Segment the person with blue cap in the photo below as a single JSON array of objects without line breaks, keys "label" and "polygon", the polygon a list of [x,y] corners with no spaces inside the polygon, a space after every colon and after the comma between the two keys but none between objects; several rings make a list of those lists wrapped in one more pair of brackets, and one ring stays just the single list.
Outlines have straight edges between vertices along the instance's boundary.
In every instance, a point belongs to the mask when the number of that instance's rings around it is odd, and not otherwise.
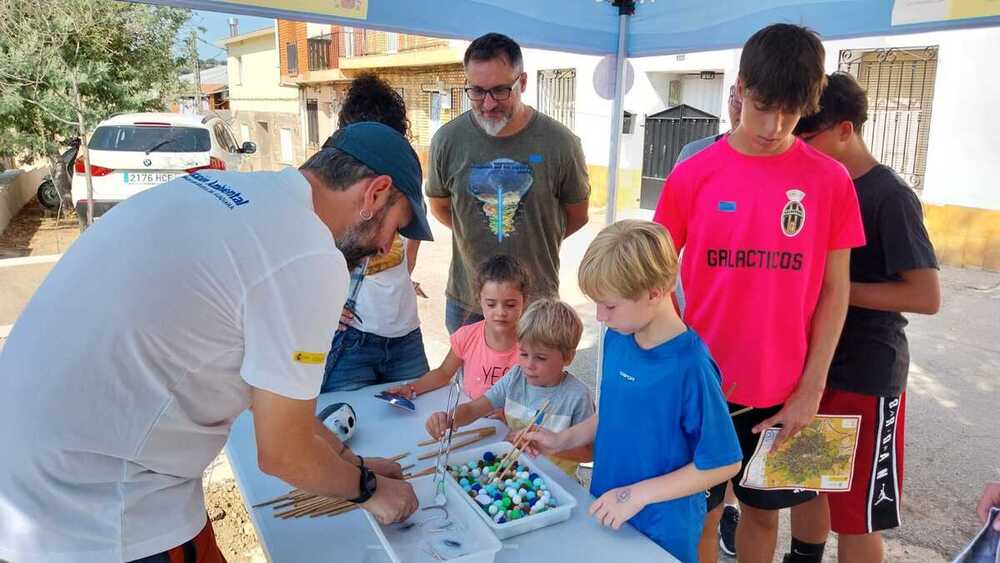
[{"label": "person with blue cap", "polygon": [[412,240],[432,239],[420,190],[422,168],[406,138],[386,125],[364,122],[342,128],[300,168],[246,173],[202,169],[133,196],[111,210],[81,236],[54,267],[18,319],[0,353],[0,435],[0,561],[162,562],[193,551],[199,561],[223,561],[206,515],[200,478],[226,442],[233,421],[245,410],[251,410],[260,470],[307,492],[352,500],[384,523],[403,520],[416,510],[418,501],[396,462],[354,455],[315,415],[326,354],[347,296],[349,266],[388,248],[397,232]]}]

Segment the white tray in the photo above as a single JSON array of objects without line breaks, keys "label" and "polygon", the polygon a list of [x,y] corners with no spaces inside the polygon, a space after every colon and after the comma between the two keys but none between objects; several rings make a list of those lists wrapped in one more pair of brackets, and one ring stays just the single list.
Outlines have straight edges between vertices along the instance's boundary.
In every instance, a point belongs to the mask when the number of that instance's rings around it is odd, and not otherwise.
[{"label": "white tray", "polygon": [[[557,506],[546,511],[501,524],[497,524],[481,506],[460,487],[453,477],[450,480],[461,493],[462,498],[482,519],[498,538],[505,539],[529,532],[564,521],[570,518],[572,510],[576,505],[576,499],[537,466],[530,456],[523,454],[518,459],[519,464],[527,466],[531,472],[542,478],[556,502]],[[448,461],[449,465],[457,465],[481,459],[484,452],[491,451],[499,458],[514,448],[509,442],[496,442],[487,445],[465,450],[451,452]]]},{"label": "white tray", "polygon": [[[497,552],[502,549],[502,544],[481,520],[471,514],[472,510],[460,497],[468,497],[453,480],[446,479],[446,488],[448,519],[457,527],[453,530],[435,534],[420,525],[403,532],[401,524],[383,526],[368,512],[364,511],[389,558],[395,563],[433,563],[438,561],[426,548],[427,542],[452,538],[462,542],[467,550],[472,550],[463,555],[446,560],[458,563],[492,563]],[[435,490],[432,475],[410,480],[421,507],[434,505]],[[438,510],[427,511],[419,510],[407,520],[414,522],[423,522],[443,513]]]}]

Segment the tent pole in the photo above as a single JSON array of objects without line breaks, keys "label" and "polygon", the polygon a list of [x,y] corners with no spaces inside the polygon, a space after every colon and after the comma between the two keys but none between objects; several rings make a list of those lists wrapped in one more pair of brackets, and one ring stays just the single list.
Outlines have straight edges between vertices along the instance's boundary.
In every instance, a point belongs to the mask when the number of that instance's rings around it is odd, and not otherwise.
[{"label": "tent pole", "polygon": [[615,90],[611,117],[610,146],[608,172],[606,222],[610,224],[614,222],[616,218],[617,189],[618,185],[621,136],[623,121],[623,112],[625,89],[625,71],[627,59],[626,48],[627,41],[629,16],[633,14],[635,9],[635,0],[618,0],[614,4],[619,7],[619,17],[618,40],[616,59]]},{"label": "tent pole", "polygon": [[[621,136],[623,123],[623,110],[625,90],[626,47],[629,17],[635,12],[635,0],[615,0],[613,4],[619,8],[618,40],[616,58],[615,91],[611,117],[610,142],[610,150],[608,164],[608,174],[606,216],[606,224],[609,225],[615,221],[616,216],[617,188],[619,173],[619,163]],[[606,328],[602,323],[598,338],[596,368],[596,388],[595,397],[599,405],[604,350],[603,343]]]}]

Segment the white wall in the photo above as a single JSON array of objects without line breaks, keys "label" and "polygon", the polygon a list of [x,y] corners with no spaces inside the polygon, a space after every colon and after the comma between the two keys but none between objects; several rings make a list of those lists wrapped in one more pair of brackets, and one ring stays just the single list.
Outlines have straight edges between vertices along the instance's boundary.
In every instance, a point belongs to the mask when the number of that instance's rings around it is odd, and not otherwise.
[{"label": "white wall", "polygon": [[4,231],[10,221],[28,201],[34,198],[39,185],[49,171],[46,160],[33,166],[20,169],[4,170],[0,167],[0,234]]},{"label": "white wall", "polygon": [[[1000,210],[1000,150],[996,141],[1000,126],[1000,112],[996,103],[1000,98],[1000,74],[996,60],[1000,50],[1000,27],[884,37],[864,38],[825,42],[828,73],[836,70],[840,51],[846,49],[939,46],[938,61],[923,198],[927,203],[946,204]],[[638,115],[634,134],[623,136],[621,162],[622,169],[641,169],[644,116],[666,109],[667,87],[665,75],[712,70],[721,73],[721,79],[710,83],[719,92],[715,110],[705,109],[721,117],[720,130],[730,129],[726,108],[728,87],[735,82],[738,71],[740,49],[631,59],[635,77],[633,86],[626,96],[624,109]],[[581,138],[588,164],[608,165],[611,102],[601,99],[594,91],[593,76],[599,57],[526,49],[524,53],[528,84],[525,100],[532,105],[536,104],[535,83],[538,69],[575,68],[577,72],[576,133]]]},{"label": "white wall", "polygon": [[[725,106],[726,98],[723,94],[735,80],[735,69],[738,65],[738,53],[734,51],[719,51],[676,56],[650,57],[630,60],[634,76],[633,85],[626,96],[624,109],[636,114],[637,123],[632,134],[624,135],[622,139],[621,167],[625,169],[641,169],[644,116],[667,109],[668,83],[671,77],[681,79],[684,83],[681,101],[722,117],[721,129],[726,131],[729,127]],[[608,162],[610,143],[610,116],[613,103],[598,96],[594,86],[594,76],[600,57],[531,49],[525,49],[525,70],[529,77],[525,100],[532,106],[536,105],[536,79],[538,69],[575,68],[577,72],[576,133],[581,138],[588,164],[606,166]],[[717,79],[710,81],[684,75],[709,69],[720,74]]]},{"label": "white wall", "polygon": [[863,38],[826,42],[828,71],[836,70],[838,53],[844,49],[938,46],[938,60],[926,168],[922,198],[925,202],[939,205],[946,204],[987,209],[1000,209],[1000,150],[996,142],[1000,126],[1000,113],[996,104],[1000,97],[1000,75],[996,58],[1000,51],[1000,28],[987,28],[874,38]]},{"label": "white wall", "polygon": [[524,49],[523,54],[525,70],[528,77],[526,91],[523,96],[524,102],[533,107],[537,107],[537,74],[539,70],[561,69],[570,68],[576,69],[575,132],[581,140],[589,164],[607,163],[609,144],[609,119],[612,102],[601,99],[596,93],[592,83],[593,73],[601,57],[535,49]]},{"label": "white wall", "polygon": [[[299,90],[297,86],[281,86],[280,81],[280,64],[273,35],[264,35],[228,45],[230,108],[232,112],[241,111],[291,113],[299,113]],[[239,79],[240,64],[242,65],[242,83]],[[238,56],[241,64],[235,62]]]}]

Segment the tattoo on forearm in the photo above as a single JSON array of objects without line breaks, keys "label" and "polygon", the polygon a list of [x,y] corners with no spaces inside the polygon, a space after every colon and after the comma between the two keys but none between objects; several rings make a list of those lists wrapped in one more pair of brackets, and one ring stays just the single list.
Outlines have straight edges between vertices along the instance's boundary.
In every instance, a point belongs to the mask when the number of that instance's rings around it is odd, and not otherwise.
[{"label": "tattoo on forearm", "polygon": [[616,499],[619,504],[625,503],[629,501],[631,497],[631,492],[630,488],[624,488],[619,491],[616,495]]}]

